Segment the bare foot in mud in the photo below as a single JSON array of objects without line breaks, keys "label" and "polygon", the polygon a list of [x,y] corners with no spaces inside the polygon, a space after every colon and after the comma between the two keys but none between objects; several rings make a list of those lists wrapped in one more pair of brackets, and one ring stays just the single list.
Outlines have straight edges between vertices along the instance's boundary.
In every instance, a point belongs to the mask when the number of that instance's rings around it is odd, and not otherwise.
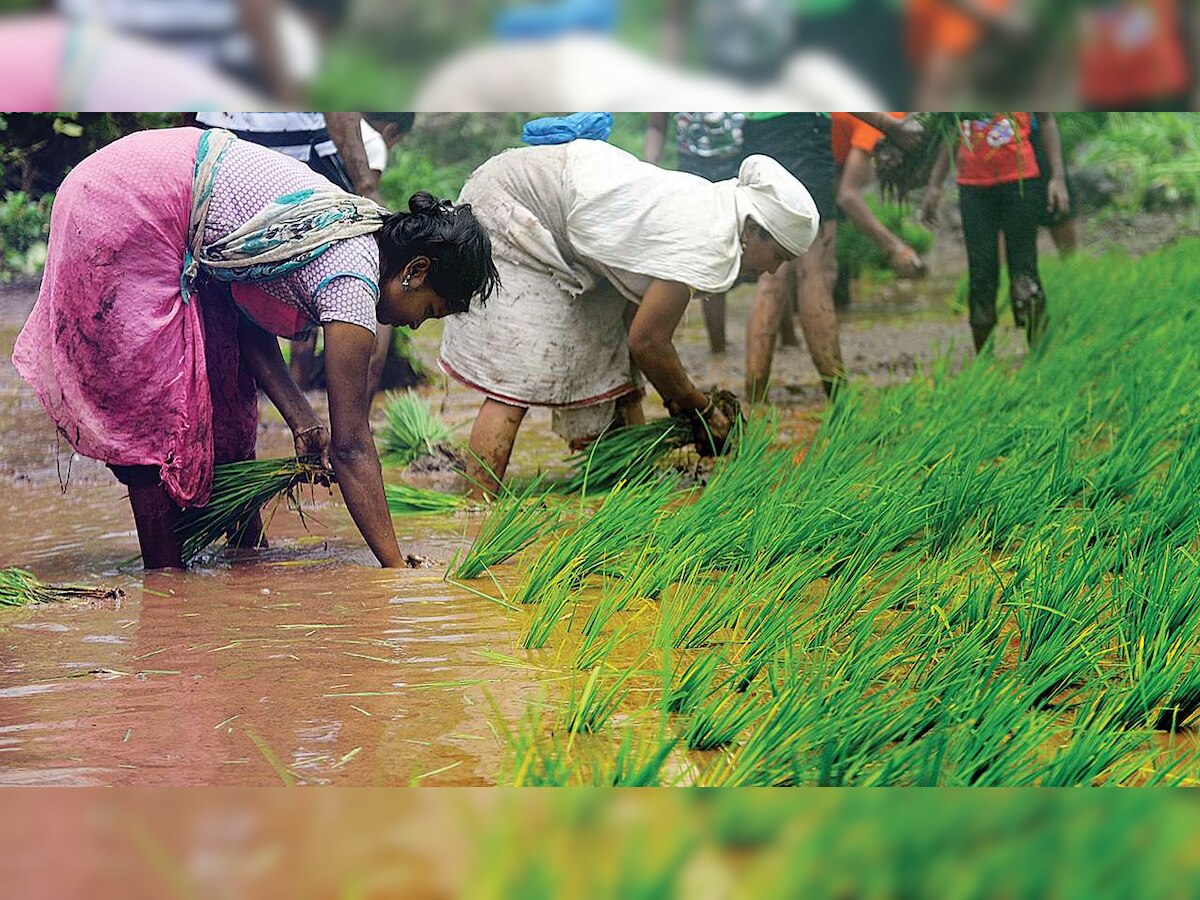
[{"label": "bare foot in mud", "polygon": [[405,563],[408,568],[416,569],[421,568],[432,568],[434,564],[433,561],[426,557],[410,554],[405,554]]}]

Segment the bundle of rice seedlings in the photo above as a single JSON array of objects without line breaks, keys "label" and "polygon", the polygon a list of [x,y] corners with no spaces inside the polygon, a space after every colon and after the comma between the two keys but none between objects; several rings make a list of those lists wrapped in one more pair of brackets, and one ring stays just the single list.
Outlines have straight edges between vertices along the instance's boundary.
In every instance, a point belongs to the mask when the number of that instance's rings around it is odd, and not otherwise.
[{"label": "bundle of rice seedlings", "polygon": [[642,424],[622,427],[607,431],[589,447],[568,459],[573,471],[561,488],[568,493],[604,491],[624,479],[653,467],[670,452],[684,446],[693,440],[693,429],[691,423],[679,418],[666,418]]},{"label": "bundle of rice seedlings", "polygon": [[540,480],[535,480],[518,492],[506,491],[491,507],[471,547],[457,564],[451,566],[452,578],[474,579],[491,567],[503,563],[555,528],[560,518],[560,511],[546,506],[547,492]]},{"label": "bundle of rice seedlings", "polygon": [[438,418],[429,405],[412,391],[403,394],[389,395],[385,413],[388,422],[380,434],[381,454],[386,461],[400,465],[407,465],[422,457],[436,454],[447,447],[451,440],[451,432],[448,426]]},{"label": "bundle of rice seedlings", "polygon": [[75,599],[110,599],[121,595],[120,591],[84,585],[55,585],[42,583],[30,572],[14,567],[0,569],[0,606],[24,606],[41,603],[60,602]]},{"label": "bundle of rice seedlings", "polygon": [[469,502],[466,497],[417,488],[402,484],[386,484],[385,490],[389,511],[392,515],[405,515],[431,513],[452,513],[465,508]]},{"label": "bundle of rice seedlings", "polygon": [[328,479],[329,473],[312,457],[297,457],[245,461],[216,465],[214,472],[213,484],[209,503],[203,507],[184,510],[175,528],[184,564],[189,564],[207,548],[232,533],[263,507],[272,501],[285,497],[291,507],[300,510],[297,490],[300,485]]}]

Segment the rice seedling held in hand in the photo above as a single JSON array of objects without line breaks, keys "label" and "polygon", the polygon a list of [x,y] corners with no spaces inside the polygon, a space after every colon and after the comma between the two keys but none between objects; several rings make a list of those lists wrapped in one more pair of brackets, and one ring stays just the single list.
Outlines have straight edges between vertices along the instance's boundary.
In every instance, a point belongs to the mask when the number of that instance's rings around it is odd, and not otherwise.
[{"label": "rice seedling held in hand", "polygon": [[450,428],[437,417],[427,402],[412,391],[389,395],[385,409],[386,423],[380,434],[381,456],[387,462],[402,466],[407,465],[422,457],[438,454],[453,455],[449,448],[452,436]]},{"label": "rice seedling held in hand", "polygon": [[77,584],[58,585],[41,583],[31,572],[14,567],[0,569],[0,606],[18,607],[44,603],[61,602],[77,599],[115,599],[124,596],[123,591]]},{"label": "rice seedling held in hand", "polygon": [[449,494],[431,490],[418,488],[403,484],[385,484],[384,488],[389,511],[393,515],[436,514],[448,514],[468,508],[470,501],[465,496]]},{"label": "rice seedling held in hand", "polygon": [[300,509],[298,490],[303,484],[328,483],[331,474],[313,458],[280,458],[276,459],[251,460],[217,465],[214,470],[213,487],[207,506],[183,510],[175,528],[184,564],[189,564],[211,545],[236,532],[268,503],[285,498],[291,508]]}]

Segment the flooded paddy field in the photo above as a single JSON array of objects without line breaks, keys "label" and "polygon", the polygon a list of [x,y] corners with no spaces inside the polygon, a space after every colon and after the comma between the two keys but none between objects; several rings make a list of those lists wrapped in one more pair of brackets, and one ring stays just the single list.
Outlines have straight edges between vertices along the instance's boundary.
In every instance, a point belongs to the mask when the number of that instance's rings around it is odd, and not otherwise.
[{"label": "flooded paddy field", "polygon": [[[537,671],[494,662],[515,652],[521,625],[513,613],[443,581],[447,562],[471,541],[481,513],[397,518],[401,547],[427,561],[425,568],[387,574],[375,568],[341,501],[319,487],[307,500],[308,528],[293,511],[279,510],[269,526],[270,551],[211,557],[193,572],[143,574],[125,490],[100,463],[72,455],[6,357],[36,293],[28,286],[0,292],[0,562],[30,569],[43,581],[100,583],[123,590],[122,599],[0,611],[0,785],[46,785],[491,784],[502,754],[492,730],[493,703],[515,719],[527,702],[546,693]],[[901,303],[912,328],[881,324],[879,306],[850,314],[844,339],[851,367],[866,374],[902,373],[937,341],[966,341],[966,325],[922,300]],[[708,351],[700,315],[693,312],[682,330],[681,353],[700,383],[741,389],[741,324],[749,296],[731,301],[729,354],[714,358]],[[820,419],[815,372],[802,348],[781,348],[776,366],[779,400],[800,400],[783,419],[784,439],[810,439]],[[518,439],[513,474],[563,470],[564,447],[549,430],[549,416],[533,413]],[[469,392],[441,382],[423,390],[448,423],[467,429],[478,403]],[[259,456],[285,455],[291,447],[287,430],[264,399]],[[431,324],[415,336],[420,359],[433,372],[439,331]],[[424,476],[426,486],[441,487],[436,476]]]},{"label": "flooded paddy field", "polygon": [[[33,298],[27,289],[0,294],[0,563],[28,568],[44,581],[103,584],[123,591],[117,599],[0,610],[0,785],[151,785],[481,785],[530,780],[512,766],[514,741],[544,768],[564,747],[535,752],[520,730],[535,720],[548,727],[585,707],[618,727],[634,722],[650,748],[665,747],[651,717],[635,722],[626,714],[668,691],[663,672],[706,689],[714,673],[736,671],[749,644],[741,611],[695,640],[662,630],[688,603],[716,605],[736,584],[717,575],[683,582],[617,611],[589,646],[567,616],[590,617],[638,568],[597,566],[558,619],[542,605],[513,602],[543,550],[542,544],[467,585],[446,577],[454,557],[470,545],[484,515],[480,511],[396,519],[401,549],[424,560],[423,567],[394,573],[377,570],[338,497],[317,488],[305,505],[307,520],[281,508],[269,522],[270,550],[211,554],[189,573],[141,573],[125,491],[101,465],[71,455],[5,357]],[[996,522],[942,506],[916,538],[885,514],[890,507],[929,516],[928,484],[964,504],[989,502],[988,490],[959,491],[973,482],[930,465],[923,486],[909,490],[852,477],[840,502],[897,489],[878,515],[851,505],[830,520],[820,504],[804,512],[837,528],[837,517],[862,516],[860,537],[845,537],[845,556],[824,560],[818,540],[810,553],[829,570],[808,572],[805,597],[788,600],[805,653],[844,654],[913,629],[940,659],[963,651],[941,641],[939,612],[947,634],[974,627],[981,612],[930,601],[925,589],[953,583],[961,600],[993,564],[1010,576],[1000,556],[1014,549],[988,530]],[[901,384],[939,358],[956,370],[970,341],[964,318],[950,303],[954,278],[863,300],[843,319],[843,350],[852,373],[864,383]],[[802,460],[825,418],[816,378],[802,347],[779,350],[773,398],[780,410],[773,447]],[[686,320],[678,341],[684,363],[700,385],[740,390],[742,323],[748,296],[733,296],[728,355],[710,355],[698,308]],[[534,413],[519,436],[512,471],[517,478],[564,471],[565,448],[549,431],[549,416]],[[656,769],[665,780],[695,781],[722,760],[730,741],[692,730],[687,744]],[[462,435],[478,407],[473,395],[437,377],[421,392]],[[708,710],[712,735],[759,727],[758,711],[736,699]],[[264,401],[259,456],[284,456],[292,447],[287,429]],[[1096,472],[1120,473],[1105,460],[1115,436],[1096,431],[1081,461],[1092,480],[1082,493],[1089,504]],[[776,676],[802,663],[791,657],[771,662],[749,696],[771,703],[789,695]],[[860,585],[843,573],[865,538],[890,527],[897,538],[865,562]],[[1000,666],[1018,668],[1030,650],[1011,623],[995,635]],[[1069,744],[1073,726],[1068,717],[1048,732],[1021,732],[1031,755]],[[581,727],[563,739],[567,754],[610,753],[613,739]],[[1148,737],[1167,759],[1187,759],[1194,739],[1183,733]],[[958,441],[963,475],[987,472],[986,446]],[[1000,387],[1023,355],[1013,330],[1006,329],[1001,346]],[[416,352],[432,371],[439,330],[432,326],[415,337]],[[746,565],[742,575],[763,590],[782,588],[774,570]],[[387,471],[384,479],[445,488],[444,477]],[[1013,464],[996,483],[1025,491],[1027,470]],[[824,622],[810,614],[837,594],[847,605]],[[923,375],[910,400],[938,399],[935,379]],[[917,590],[889,559],[918,563]],[[903,598],[862,618],[862,602],[886,599]],[[900,679],[911,667],[890,661],[878,671]],[[530,640],[539,619],[554,632],[550,641]],[[991,441],[986,421],[963,434]],[[1113,673],[1115,642],[1097,664]],[[651,541],[633,528],[626,550]],[[540,770],[534,783],[553,783],[555,773]],[[1032,524],[1014,513],[1014,535]],[[626,761],[644,765],[640,743]],[[1138,473],[1162,476],[1162,461]],[[965,563],[965,544],[982,554]]]}]

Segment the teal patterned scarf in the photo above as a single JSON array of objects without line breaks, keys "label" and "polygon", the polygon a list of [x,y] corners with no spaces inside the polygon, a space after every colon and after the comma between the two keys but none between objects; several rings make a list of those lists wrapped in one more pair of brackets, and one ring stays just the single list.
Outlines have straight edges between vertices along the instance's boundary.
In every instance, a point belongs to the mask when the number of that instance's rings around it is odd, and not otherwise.
[{"label": "teal patterned scarf", "polygon": [[390,212],[370,200],[346,192],[334,186],[304,189],[278,198],[235,231],[211,243],[203,244],[207,214],[219,166],[236,137],[222,129],[210,129],[201,134],[195,162],[187,247],[182,281],[183,301],[188,303],[201,268],[222,282],[263,282],[285,276],[317,258],[337,241],[377,232]]}]

